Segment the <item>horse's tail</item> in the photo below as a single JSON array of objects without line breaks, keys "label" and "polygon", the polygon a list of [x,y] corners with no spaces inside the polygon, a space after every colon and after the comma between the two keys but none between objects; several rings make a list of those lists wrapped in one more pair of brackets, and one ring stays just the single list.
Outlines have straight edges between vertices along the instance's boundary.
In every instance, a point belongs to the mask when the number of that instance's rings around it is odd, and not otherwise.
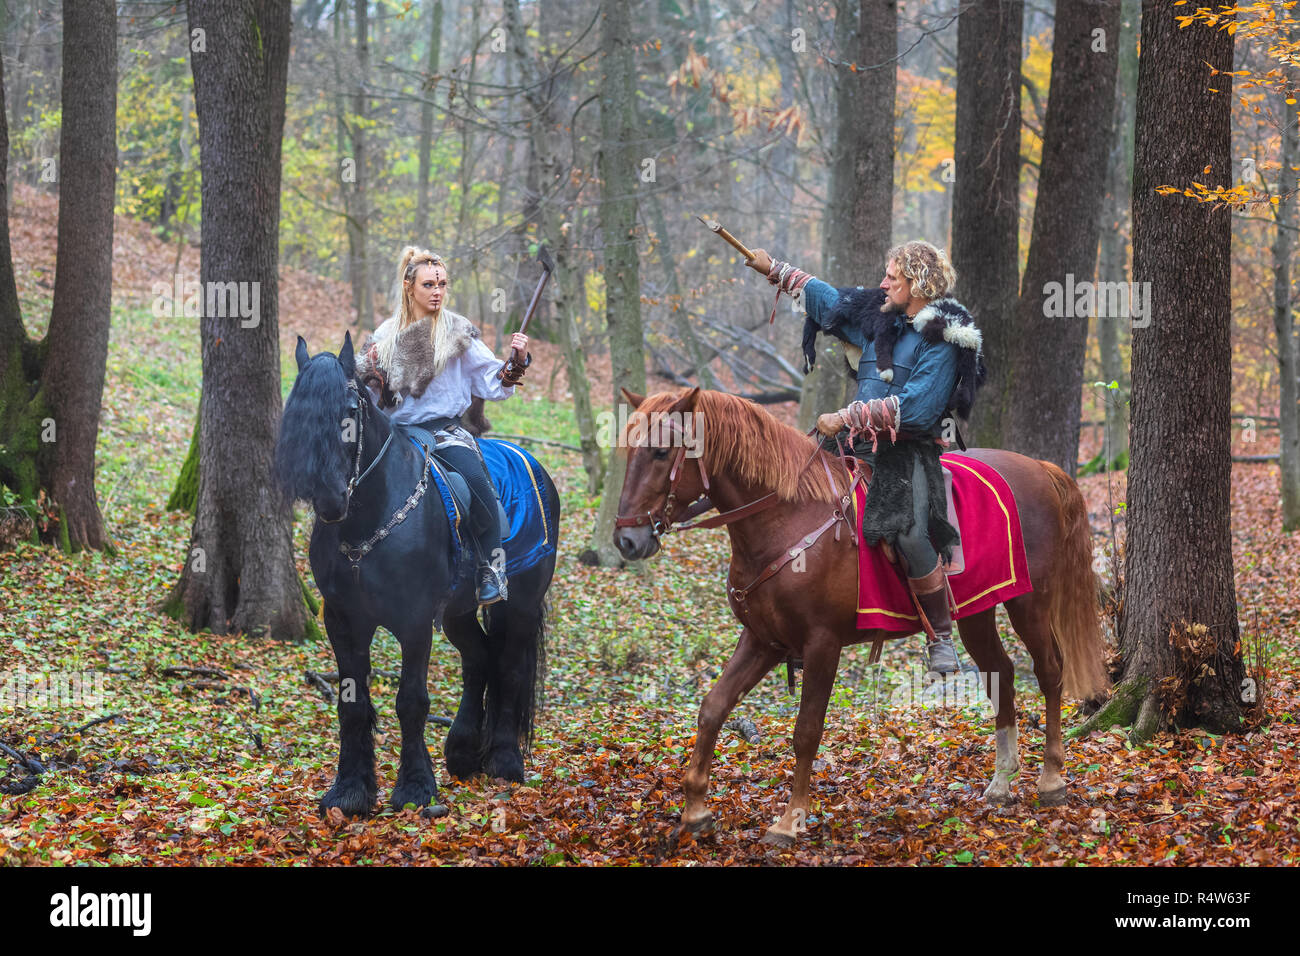
[{"label": "horse's tail", "polygon": [[[517,738],[521,751],[526,754],[532,747],[536,714],[540,711],[543,696],[549,611],[549,598],[541,600],[533,614],[526,615],[517,609],[507,612],[492,604],[484,609],[488,630],[498,626],[509,643],[516,644],[509,653],[515,669],[510,683],[512,700],[500,700],[504,682],[500,673],[489,679],[486,690],[485,715],[480,738],[485,759],[492,744],[497,716],[505,709],[515,715]],[[518,585],[512,581],[512,587],[523,587],[522,577]],[[534,569],[526,573],[537,573]]]},{"label": "horse's tail", "polygon": [[1100,608],[1096,578],[1093,569],[1091,530],[1085,501],[1076,482],[1054,463],[1039,461],[1052,482],[1060,502],[1058,517],[1061,530],[1060,550],[1049,582],[1051,631],[1062,656],[1062,680],[1064,693],[1079,699],[1092,698],[1107,689],[1106,650],[1100,627]]}]

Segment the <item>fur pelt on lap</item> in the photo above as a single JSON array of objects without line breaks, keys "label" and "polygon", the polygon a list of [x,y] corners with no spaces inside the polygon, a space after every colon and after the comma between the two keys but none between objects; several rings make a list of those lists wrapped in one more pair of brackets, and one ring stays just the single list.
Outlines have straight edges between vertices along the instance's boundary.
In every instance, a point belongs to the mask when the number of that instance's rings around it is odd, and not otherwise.
[{"label": "fur pelt on lap", "polygon": [[[398,331],[399,318],[395,316],[385,321],[363,343],[356,357],[356,377],[363,382],[372,377],[384,382],[384,407],[392,407],[408,396],[420,397],[433,379],[442,372],[448,363],[466,351],[473,340],[480,337],[479,331],[466,317],[443,308],[436,331],[436,339],[430,340],[430,320],[427,316]],[[396,342],[392,343],[391,360],[385,365],[381,356],[388,354],[389,342],[395,334]],[[370,354],[371,345],[379,346],[380,359],[376,361]]]},{"label": "fur pelt on lap", "polygon": [[928,531],[931,543],[946,561],[950,560],[953,546],[959,539],[957,531],[946,520],[947,508],[939,446],[932,441],[903,440],[895,443],[882,442],[874,456],[866,455],[874,470],[863,509],[862,532],[868,543],[875,544],[884,538],[894,545],[898,536],[909,532],[915,523],[912,479],[914,459],[919,454],[928,486],[929,524]]}]

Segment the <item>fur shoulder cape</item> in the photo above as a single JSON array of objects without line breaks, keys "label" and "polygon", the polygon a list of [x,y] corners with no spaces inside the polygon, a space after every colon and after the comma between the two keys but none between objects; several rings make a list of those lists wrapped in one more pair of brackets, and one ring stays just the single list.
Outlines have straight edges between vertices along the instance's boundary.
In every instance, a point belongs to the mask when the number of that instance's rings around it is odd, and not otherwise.
[{"label": "fur shoulder cape", "polygon": [[[974,402],[976,391],[984,382],[987,372],[982,353],[982,336],[969,312],[954,297],[944,297],[928,303],[909,323],[930,344],[946,341],[959,347],[955,389],[948,403],[961,418],[968,419]],[[893,348],[902,330],[903,317],[898,313],[881,311],[887,297],[881,288],[848,287],[839,290],[839,296],[828,317],[834,326],[859,327],[865,338],[875,344],[877,370],[884,382],[893,380]],[[805,322],[802,344],[807,369],[811,370],[815,360],[815,336],[822,329],[810,318]],[[831,332],[842,339],[844,335]]]},{"label": "fur shoulder cape", "polygon": [[[357,354],[356,375],[359,380],[376,379],[384,386],[385,399],[391,393],[394,405],[407,396],[420,397],[433,379],[442,372],[448,363],[468,350],[473,340],[481,337],[479,330],[463,315],[444,309],[439,320],[435,340],[431,340],[430,319],[426,317],[398,331],[398,316],[388,319],[366,338]],[[378,346],[379,356],[387,355],[393,335],[397,340],[391,346],[391,360],[385,365],[382,359],[371,355],[371,345]]]}]

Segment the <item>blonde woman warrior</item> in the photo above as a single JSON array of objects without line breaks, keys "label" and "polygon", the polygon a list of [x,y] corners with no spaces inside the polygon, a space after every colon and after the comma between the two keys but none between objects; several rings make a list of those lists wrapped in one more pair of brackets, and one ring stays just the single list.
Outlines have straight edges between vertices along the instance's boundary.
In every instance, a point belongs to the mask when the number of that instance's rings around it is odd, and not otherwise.
[{"label": "blonde woman warrior", "polygon": [[[475,396],[496,402],[510,397],[524,374],[521,362],[508,374],[504,365],[482,341],[479,331],[467,318],[444,307],[450,286],[446,263],[434,253],[407,246],[401,254],[397,271],[397,303],[395,312],[366,339],[357,357],[357,377],[368,386],[373,398],[394,424],[420,426],[435,435],[439,456],[464,477],[471,491],[470,532],[477,550],[476,578],[480,605],[507,599],[507,584],[495,490],[473,436],[460,422]],[[526,356],[528,338],[516,332],[509,346]]]}]

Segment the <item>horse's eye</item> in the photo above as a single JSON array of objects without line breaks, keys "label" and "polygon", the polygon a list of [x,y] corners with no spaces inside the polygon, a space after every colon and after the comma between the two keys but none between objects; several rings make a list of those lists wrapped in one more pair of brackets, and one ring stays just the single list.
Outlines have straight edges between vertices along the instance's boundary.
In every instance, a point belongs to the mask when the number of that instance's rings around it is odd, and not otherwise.
[{"label": "horse's eye", "polygon": [[653,451],[653,457],[658,460],[666,459],[668,456],[668,449],[664,448],[655,448]]}]

